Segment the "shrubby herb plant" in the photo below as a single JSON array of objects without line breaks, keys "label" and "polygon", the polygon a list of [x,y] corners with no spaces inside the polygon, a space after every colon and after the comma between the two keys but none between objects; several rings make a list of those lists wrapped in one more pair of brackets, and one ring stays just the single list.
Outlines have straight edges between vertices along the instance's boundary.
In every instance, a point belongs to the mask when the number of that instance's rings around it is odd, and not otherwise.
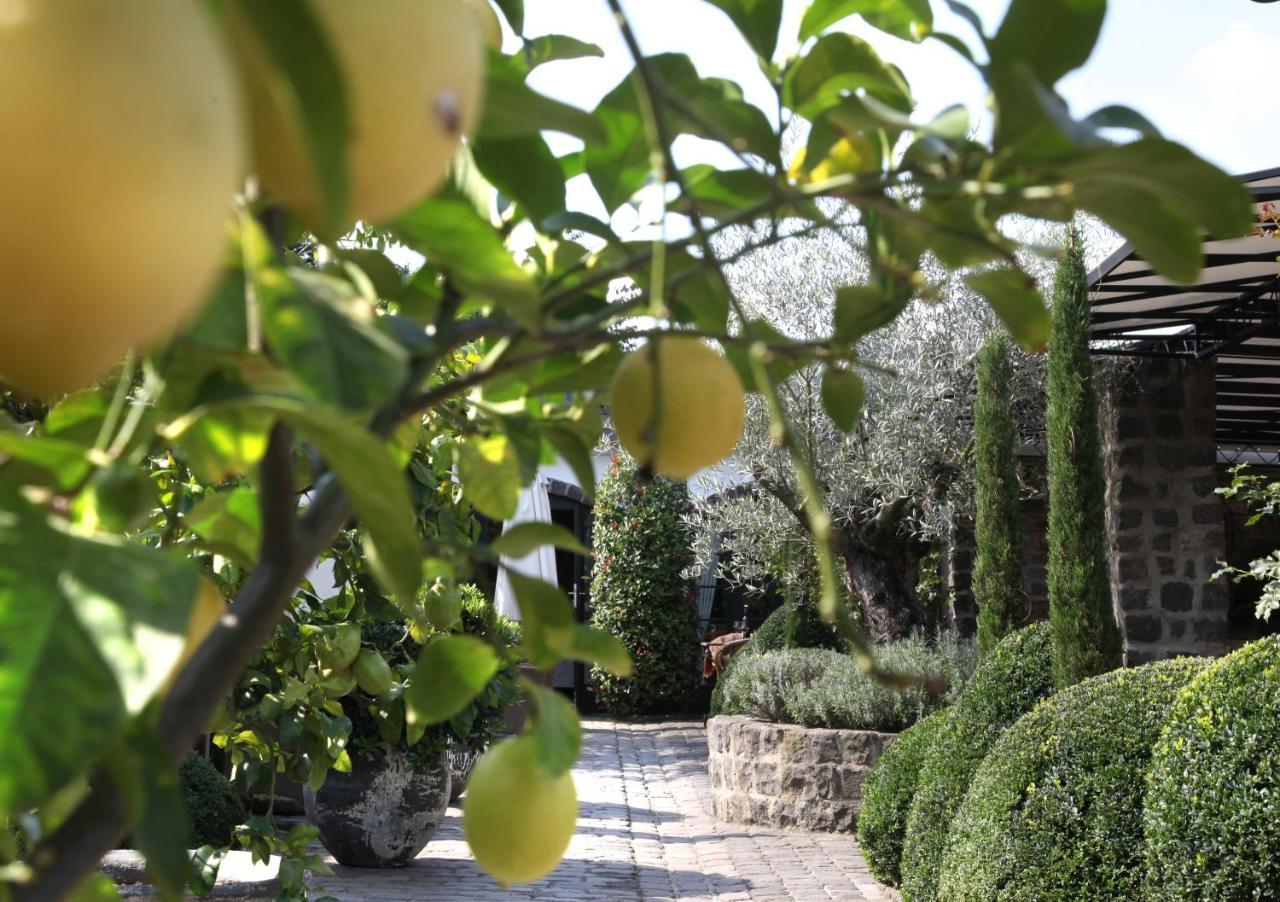
[{"label": "shrubby herb plant", "polygon": [[[578,41],[525,37],[524,3],[498,1],[513,52],[485,48],[485,7],[451,0],[370,4],[350,26],[339,0],[113,3],[109,17],[74,4],[27,4],[0,24],[0,83],[31,87],[0,95],[2,265],[12,297],[0,342],[5,414],[0,420],[0,731],[0,818],[23,818],[29,843],[0,843],[2,894],[20,902],[114,892],[95,871],[102,854],[128,829],[136,837],[160,892],[176,896],[190,876],[175,768],[290,610],[310,567],[342,541],[359,541],[368,575],[407,621],[430,620],[419,586],[445,568],[459,585],[476,566],[550,542],[575,546],[563,531],[532,525],[484,545],[434,533],[418,518],[411,481],[417,445],[469,508],[508,521],[537,465],[557,454],[589,485],[601,405],[628,346],[692,337],[716,342],[796,468],[792,489],[817,557],[822,615],[837,624],[869,671],[877,666],[838,589],[832,516],[779,387],[804,367],[822,371],[821,404],[839,427],[857,426],[857,380],[870,373],[857,345],[925,292],[923,260],[959,268],[1025,349],[1043,346],[1049,324],[1041,297],[1001,222],[1012,214],[1063,222],[1086,210],[1119,229],[1164,277],[1189,281],[1197,275],[1199,235],[1247,232],[1252,199],[1236,182],[1120,107],[1079,119],[1054,88],[1091,56],[1106,9],[1104,0],[1013,0],[994,32],[939,33],[927,3],[814,1],[784,35],[781,1],[714,0],[758,61],[772,95],[766,114],[727,79],[704,79],[684,55],[644,55],[617,0],[607,0],[634,66],[592,111],[541,96],[527,80],[539,67],[602,51]],[[835,206],[862,237],[867,268],[836,289],[829,327],[801,341],[748,313],[723,268],[782,237],[829,232]],[[970,62],[991,89],[991,139],[976,140],[962,108],[923,122],[902,71],[840,25],[853,14],[900,39],[941,41]],[[536,836],[543,816],[566,822],[563,787],[581,746],[578,720],[554,694],[524,683],[534,714],[518,755],[523,777],[505,803],[523,813],[514,836]],[[432,728],[458,715],[503,664],[497,649],[457,633],[426,644],[415,662],[405,720]],[[577,623],[557,586],[513,577],[524,619],[519,654],[539,669],[577,658],[624,676],[631,662],[617,641]],[[505,870],[489,853],[516,846],[480,811],[468,820],[468,840],[494,871],[528,880],[554,867],[570,830]],[[719,144],[736,159],[732,168],[678,160],[671,146],[685,135]],[[657,184],[666,227],[618,232]],[[566,182],[585,176],[607,217],[566,210]],[[658,391],[653,424],[677,421],[682,395]],[[583,149],[557,158],[542,135],[552,129],[579,139]],[[471,791],[481,797],[508,775],[480,762]],[[291,860],[306,862],[307,833],[275,838]],[[381,253],[395,244],[423,263],[405,275]],[[780,138],[801,122],[809,126],[801,161]],[[193,521],[191,500],[211,492],[220,501]],[[271,826],[250,821],[250,843],[261,853]],[[371,96],[402,109],[370,123]],[[363,216],[380,237],[368,245],[353,228]],[[338,729],[318,754],[339,764]],[[301,865],[289,864],[289,892],[302,892]],[[717,241],[732,229],[746,237],[730,250]],[[379,35],[394,52],[361,52]]]}]

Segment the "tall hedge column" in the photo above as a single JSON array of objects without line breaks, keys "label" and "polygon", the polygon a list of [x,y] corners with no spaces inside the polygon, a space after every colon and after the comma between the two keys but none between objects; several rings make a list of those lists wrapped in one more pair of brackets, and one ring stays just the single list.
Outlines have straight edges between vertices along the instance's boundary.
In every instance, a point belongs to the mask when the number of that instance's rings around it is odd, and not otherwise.
[{"label": "tall hedge column", "polygon": [[671,713],[686,710],[696,685],[700,655],[696,616],[683,572],[692,562],[692,536],[685,517],[691,505],[686,484],[665,478],[640,479],[631,460],[617,458],[597,491],[593,528],[592,625],[619,638],[630,652],[634,665],[633,677],[623,679],[593,668],[592,676],[599,701],[614,715]]},{"label": "tall hedge column", "polygon": [[1109,671],[1121,664],[1122,643],[1111,598],[1106,540],[1105,487],[1098,429],[1098,403],[1093,380],[1093,365],[1088,350],[1090,319],[1086,274],[1079,237],[1071,233],[1068,250],[1057,270],[1053,294],[1052,327],[1049,347],[1047,429],[1049,504],[1049,552],[1048,581],[1050,620],[1054,650],[1054,680],[1059,687],[1067,687],[1087,677]]},{"label": "tall hedge column", "polygon": [[1015,449],[1017,435],[1011,392],[1012,370],[1008,337],[1001,332],[987,341],[977,359],[977,398],[974,413],[975,474],[976,503],[975,518],[976,559],[973,577],[974,598],[977,605],[977,649],[982,656],[1009,633],[1025,600],[1022,569],[1022,534],[1019,487]]}]

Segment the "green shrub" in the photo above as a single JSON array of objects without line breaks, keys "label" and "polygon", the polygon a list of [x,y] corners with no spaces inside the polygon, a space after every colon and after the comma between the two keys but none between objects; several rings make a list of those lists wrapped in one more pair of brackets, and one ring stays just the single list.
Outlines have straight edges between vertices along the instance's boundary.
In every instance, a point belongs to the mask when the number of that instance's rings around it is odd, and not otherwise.
[{"label": "green shrub", "polygon": [[977,648],[984,657],[1013,627],[1025,600],[1022,564],[1022,537],[1020,490],[1016,455],[1017,427],[1011,387],[1012,373],[1009,338],[1002,331],[987,341],[979,353],[977,364],[977,398],[973,413],[975,518],[974,525],[976,555],[971,586],[977,607]]},{"label": "green shrub", "polygon": [[1277,899],[1280,892],[1280,637],[1272,636],[1251,644],[1211,665],[1186,687],[1175,702],[1164,731],[1154,749],[1144,805],[1145,856],[1152,895],[1157,898],[1211,900]]},{"label": "green shrub", "polygon": [[197,848],[206,844],[221,847],[229,846],[232,842],[234,829],[245,821],[245,808],[240,798],[228,780],[206,759],[193,752],[182,763],[180,769],[180,786],[192,831],[188,847]]},{"label": "green shrub", "polygon": [[1080,238],[1073,232],[1055,277],[1052,306],[1052,325],[1047,363],[1046,441],[1049,504],[1047,577],[1050,621],[1054,637],[1054,677],[1059,689],[1120,666],[1123,641],[1115,619],[1111,595],[1105,520],[1105,484],[1097,419],[1098,409],[1089,344],[1092,316]]},{"label": "green shrub", "polygon": [[1142,849],[1142,796],[1152,751],[1178,693],[1205,666],[1202,660],[1182,658],[1109,673],[1088,680],[1048,698],[1006,731],[984,760],[952,824],[939,882],[939,896],[952,902],[998,902],[1002,900],[1125,900],[1141,898],[1145,865]]},{"label": "green shrub", "polygon": [[686,484],[662,477],[640,479],[632,462],[617,458],[599,487],[594,512],[594,564],[592,582],[592,625],[619,638],[631,654],[635,672],[628,678],[619,678],[597,668],[592,670],[593,683],[600,703],[614,715],[670,713],[685,710],[693,698],[700,661],[696,614],[683,572],[692,562],[692,531],[685,519],[691,505]]},{"label": "green shrub", "polygon": [[901,865],[903,893],[907,902],[930,902],[940,898],[937,893],[939,870],[951,823],[982,760],[1003,731],[1052,692],[1052,649],[1047,624],[1038,623],[1017,631],[1000,642],[977,668],[971,681],[950,708],[926,757],[908,818]]},{"label": "green shrub", "polygon": [[896,887],[901,881],[900,867],[907,816],[918,785],[920,773],[925,757],[945,719],[945,710],[939,710],[930,714],[900,734],[889,746],[868,774],[861,788],[861,805],[858,816],[857,835],[860,846],[871,872],[882,883]]},{"label": "green shrub", "polygon": [[[721,678],[723,713],[744,715],[767,721],[793,723],[811,727],[892,731],[903,729],[943,703],[944,699],[933,699],[922,688],[900,691],[886,687],[863,672],[848,654],[827,649],[783,649],[739,658]],[[954,688],[964,684],[973,668],[973,645],[948,635],[932,646],[918,637],[887,644],[876,649],[877,662],[891,671],[922,676],[943,675]]]},{"label": "green shrub", "polygon": [[813,599],[808,597],[798,597],[786,603],[783,636],[784,645],[789,648],[819,648],[844,651],[846,645],[840,637],[833,624],[823,620]]}]

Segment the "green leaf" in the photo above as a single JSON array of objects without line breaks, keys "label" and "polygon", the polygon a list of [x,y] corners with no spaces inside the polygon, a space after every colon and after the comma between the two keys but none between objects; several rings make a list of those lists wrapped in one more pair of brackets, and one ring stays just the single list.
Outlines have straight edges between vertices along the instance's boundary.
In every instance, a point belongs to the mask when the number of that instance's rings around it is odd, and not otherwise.
[{"label": "green leaf", "polygon": [[271,422],[271,416],[259,410],[230,407],[204,413],[193,421],[183,425],[180,432],[173,435],[181,457],[205,484],[218,484],[231,478],[249,473],[265,454]]},{"label": "green leaf", "polygon": [[762,60],[770,62],[776,49],[783,8],[783,0],[707,0],[728,15],[747,42]]},{"label": "green leaf", "polygon": [[593,57],[604,58],[604,52],[598,45],[580,40],[571,36],[559,34],[548,34],[529,39],[526,43],[522,62],[526,63],[528,72],[540,66],[552,62]]},{"label": "green leaf", "polygon": [[464,495],[480,512],[496,521],[505,521],[514,516],[523,485],[519,458],[513,445],[506,435],[500,433],[489,436],[470,436],[457,444],[457,464]]},{"label": "green leaf", "polygon": [[477,139],[521,138],[547,131],[563,132],[586,141],[601,140],[600,123],[587,111],[552,99],[533,90],[524,81],[526,73],[519,64],[509,59],[491,56],[485,92],[485,107],[482,120],[476,134]]},{"label": "green leaf", "polygon": [[783,97],[787,106],[809,118],[836,104],[847,94],[860,89],[891,107],[905,113],[910,111],[913,105],[908,84],[897,69],[885,63],[869,43],[850,34],[834,33],[822,37],[802,59],[789,70],[784,86]]},{"label": "green leaf", "polygon": [[150,548],[70,535],[35,511],[0,511],[0,761],[0,815],[37,806],[100,757],[115,738],[127,715],[141,710],[168,677],[183,651],[189,613],[199,585],[199,571],[187,561]]},{"label": "green leaf", "polygon": [[502,534],[490,543],[490,549],[496,554],[514,558],[522,558],[532,553],[542,546],[549,545],[581,555],[590,556],[590,550],[583,545],[573,533],[558,524],[543,522],[522,522],[509,525]]},{"label": "green leaf", "polygon": [[4,465],[6,459],[21,461],[39,468],[52,476],[58,488],[65,490],[74,487],[87,477],[91,469],[85,447],[73,442],[53,438],[29,437],[10,432],[0,432],[0,466]]},{"label": "green leaf", "polygon": [[877,285],[854,285],[837,290],[833,319],[835,336],[843,342],[854,343],[871,332],[893,321],[905,307],[909,299],[898,296]]},{"label": "green leaf", "polygon": [[67,902],[117,902],[121,898],[114,882],[104,874],[96,873],[86,878],[67,898]]},{"label": "green leaf", "polygon": [[477,638],[463,635],[450,635],[438,638],[426,646],[419,657],[413,677],[404,695],[408,723],[431,725],[449,720],[471,702],[488,684],[499,668],[501,662],[492,647]]},{"label": "green leaf", "polygon": [[531,735],[537,747],[539,760],[553,776],[559,776],[571,770],[581,752],[582,740],[582,728],[575,708],[568,699],[551,689],[535,685],[531,691],[533,703]]},{"label": "green leaf", "polygon": [[1051,86],[1068,73],[1084,64],[1089,58],[1098,39],[1107,7],[1107,0],[1012,0],[1001,24],[988,46],[992,68],[1001,68],[1014,61],[1028,63],[1037,77],[1047,86]]},{"label": "green leaf", "polygon": [[594,664],[615,676],[626,678],[633,674],[633,663],[626,647],[619,638],[596,628],[579,625],[573,632],[572,639],[565,657]]},{"label": "green leaf", "polygon": [[985,298],[1022,349],[1029,352],[1040,352],[1047,346],[1050,324],[1050,318],[1044,300],[1033,279],[1018,269],[1001,268],[972,274],[966,278],[966,283]]},{"label": "green leaf", "polygon": [[933,19],[929,0],[814,0],[806,11],[800,27],[800,39],[805,40],[820,33],[829,27],[852,15],[860,15],[868,24],[901,39],[919,42],[932,31]]},{"label": "green leaf", "polygon": [[583,153],[584,169],[608,210],[612,211],[629,201],[652,175],[652,163],[644,118],[640,114],[634,81],[634,71],[600,101],[593,115],[601,130],[599,137],[586,143]]},{"label": "green leaf", "polygon": [[591,452],[593,446],[586,442],[573,430],[562,426],[551,426],[544,429],[543,436],[561,458],[570,466],[579,485],[589,500],[594,497],[595,477],[594,463]]},{"label": "green leaf", "polygon": [[518,202],[537,226],[565,208],[565,177],[557,159],[552,153],[545,140],[539,134],[511,139],[479,139],[473,143],[472,150],[476,163],[496,188],[504,195]]},{"label": "green leaf", "polygon": [[465,201],[435,197],[421,202],[393,223],[391,228],[409,244],[424,253],[433,265],[447,272],[461,291],[486,298],[504,306],[514,315],[531,314],[536,304],[536,289],[530,275],[518,265],[504,244],[501,235]]},{"label": "green leaf", "polygon": [[180,785],[178,769],[155,733],[145,724],[135,723],[108,757],[106,766],[125,800],[136,848],[145,855],[148,876],[164,898],[180,898],[191,876],[191,866],[186,845],[191,828]]},{"label": "green leaf", "polygon": [[346,228],[349,188],[348,162],[346,156],[348,124],[344,75],[322,26],[306,0],[275,0],[267,4],[248,0],[229,0],[227,7],[233,27],[244,28],[263,60],[250,59],[248,65],[263,64],[276,99],[289,109],[305,141],[310,164],[322,203],[319,223],[313,224],[325,239],[339,236]]},{"label": "green leaf", "polygon": [[273,353],[318,399],[346,410],[369,410],[385,405],[402,387],[408,372],[407,355],[399,345],[371,325],[357,319],[346,304],[355,295],[348,282],[320,273],[298,269],[290,272],[290,282],[301,291],[282,291],[262,299],[262,327]]},{"label": "green leaf", "polygon": [[202,540],[203,545],[210,551],[227,556],[246,569],[252,569],[256,563],[261,542],[261,518],[256,491],[246,487],[238,487],[226,492],[210,492],[183,516],[184,524]]},{"label": "green leaf", "polygon": [[43,429],[46,436],[73,442],[84,447],[91,447],[96,439],[107,414],[110,398],[102,389],[96,388],[74,393],[65,397],[52,407],[44,420]]},{"label": "green leaf", "polygon": [[854,371],[837,369],[829,367],[824,371],[821,387],[821,394],[824,408],[837,427],[843,432],[851,432],[857,423],[865,400],[865,385],[860,375]]},{"label": "green leaf", "polygon": [[518,35],[523,34],[524,20],[524,0],[493,0],[502,12],[514,32]]},{"label": "green leaf", "polygon": [[197,896],[204,896],[212,892],[217,879],[218,872],[224,856],[225,850],[206,844],[193,851],[190,863],[190,872],[187,885],[190,891]]},{"label": "green leaf", "polygon": [[568,601],[558,587],[541,580],[533,579],[508,569],[507,574],[515,591],[521,616],[522,636],[521,651],[530,664],[539,669],[550,669],[564,657],[563,651],[571,645],[573,632],[577,624]]}]

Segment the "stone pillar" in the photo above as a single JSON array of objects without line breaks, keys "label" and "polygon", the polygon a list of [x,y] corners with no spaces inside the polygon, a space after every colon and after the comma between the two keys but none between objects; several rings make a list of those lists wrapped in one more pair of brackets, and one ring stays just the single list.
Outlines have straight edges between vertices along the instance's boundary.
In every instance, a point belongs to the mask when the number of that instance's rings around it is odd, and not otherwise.
[{"label": "stone pillar", "polygon": [[972,591],[972,573],[976,552],[976,546],[972,523],[953,519],[947,548],[945,581],[951,598],[951,621],[960,635],[971,637],[976,634],[976,607]]},{"label": "stone pillar", "polygon": [[1215,362],[1153,357],[1137,363],[1132,373],[1119,375],[1102,400],[1102,443],[1107,483],[1107,525],[1113,598],[1123,635],[1127,666],[1182,654],[1219,654],[1227,649],[1228,586],[1208,580],[1225,554],[1225,505],[1213,492],[1217,485],[1215,429]]}]

